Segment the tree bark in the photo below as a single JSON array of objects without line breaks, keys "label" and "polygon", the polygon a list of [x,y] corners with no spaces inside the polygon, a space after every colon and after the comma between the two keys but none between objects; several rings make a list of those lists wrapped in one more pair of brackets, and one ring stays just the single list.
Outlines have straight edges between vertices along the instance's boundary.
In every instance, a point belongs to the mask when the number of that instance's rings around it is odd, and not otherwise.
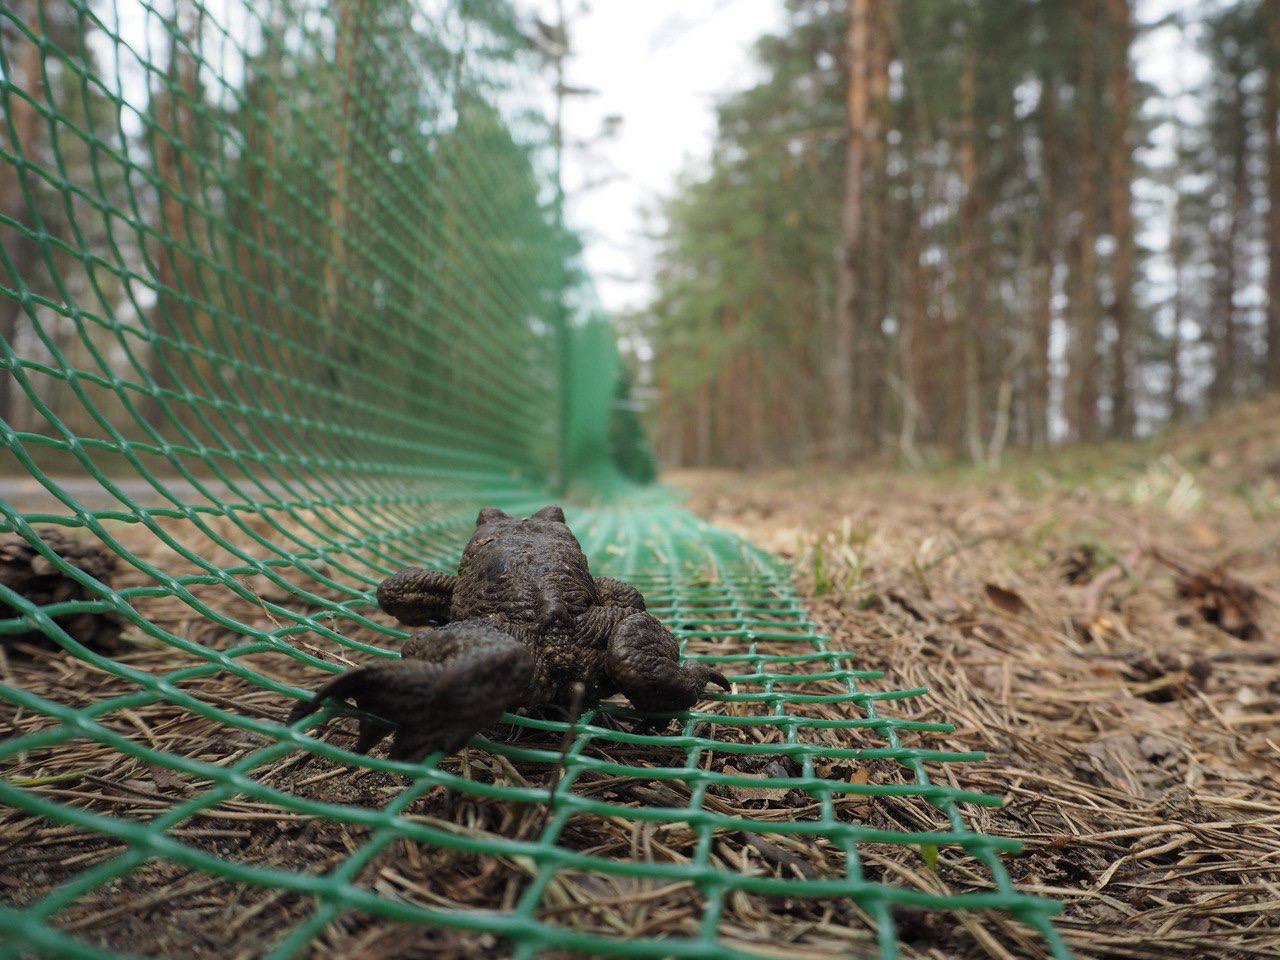
[{"label": "tree bark", "polygon": [[869,446],[879,448],[886,425],[887,406],[888,337],[883,327],[884,318],[890,314],[891,276],[897,266],[897,257],[891,257],[890,227],[885,199],[889,191],[885,131],[890,121],[887,113],[889,97],[891,54],[889,21],[892,4],[880,2],[872,4],[869,46],[868,107],[864,137],[866,142],[867,164],[863,203],[867,224],[861,267],[865,294],[863,307],[865,336],[854,373],[859,395],[859,415]]},{"label": "tree bark", "polygon": [[854,380],[864,330],[859,305],[858,274],[863,237],[864,169],[869,98],[869,0],[848,0],[847,48],[849,75],[846,99],[847,131],[844,194],[841,223],[842,243],[836,271],[836,303],[831,367],[832,413],[832,454],[838,460],[848,460],[860,446],[865,436],[865,425],[859,423]]},{"label": "tree bark", "polygon": [[[155,252],[157,290],[156,301],[149,314],[148,329],[169,339],[184,336],[179,320],[185,311],[193,334],[199,322],[196,315],[198,299],[194,260],[180,248],[184,237],[189,245],[197,242],[187,223],[184,204],[195,178],[189,151],[196,148],[192,102],[199,96],[195,58],[185,51],[197,45],[196,27],[185,18],[192,8],[181,2],[175,6],[174,31],[170,41],[167,88],[153,96],[151,109],[162,129],[153,133],[155,171],[161,184]],[[148,422],[160,429],[166,416],[160,391],[174,389],[175,377],[167,348],[154,339],[148,370],[156,393],[149,397],[143,412]],[[185,353],[182,360],[194,375],[195,364],[205,362]],[[188,306],[181,306],[179,290],[191,300]],[[174,140],[184,143],[189,152],[181,154]]]},{"label": "tree bark", "polygon": [[1081,33],[1080,79],[1076,103],[1079,225],[1075,241],[1071,342],[1068,391],[1068,415],[1073,439],[1089,442],[1098,440],[1098,405],[1100,390],[1098,341],[1100,324],[1097,284],[1097,242],[1099,217],[1097,184],[1099,171],[1094,124],[1096,116],[1096,72],[1097,0],[1081,0],[1079,7]]},{"label": "tree bark", "polygon": [[1132,347],[1132,304],[1134,241],[1132,214],[1132,169],[1133,165],[1132,116],[1132,74],[1129,60],[1133,34],[1131,0],[1108,0],[1110,25],[1111,53],[1109,84],[1112,114],[1109,148],[1110,228],[1115,246],[1111,266],[1112,296],[1110,318],[1115,338],[1113,346],[1111,396],[1111,434],[1124,439],[1134,435],[1136,424]]},{"label": "tree bark", "polygon": [[1235,297],[1238,278],[1239,241],[1249,202],[1247,110],[1244,93],[1237,81],[1234,85],[1235,97],[1228,122],[1232,123],[1229,180],[1226,186],[1230,199],[1225,225],[1218,244],[1217,282],[1214,300],[1215,326],[1213,366],[1213,378],[1209,388],[1209,408],[1215,412],[1229,406],[1239,397],[1241,373],[1240,367],[1241,351],[1239,320]]},{"label": "tree bark", "polygon": [[1270,389],[1280,388],[1280,137],[1277,130],[1280,111],[1280,0],[1263,0],[1262,11],[1266,44],[1266,75],[1264,120],[1266,135],[1268,210],[1266,225],[1266,240],[1269,261],[1267,283],[1267,346],[1265,372],[1265,383]]},{"label": "tree bark", "polygon": [[1183,202],[1180,186],[1175,197],[1170,234],[1170,261],[1173,277],[1171,309],[1171,329],[1169,337],[1167,354],[1168,378],[1165,397],[1168,423],[1178,423],[1184,417],[1185,410],[1182,398],[1183,383],[1182,368],[1182,328],[1185,311],[1184,302],[1184,288],[1187,257],[1187,241],[1185,236],[1182,210]]},{"label": "tree bark", "polygon": [[367,17],[365,0],[338,0],[338,26],[335,41],[335,77],[340,86],[336,100],[340,105],[335,125],[335,154],[332,192],[329,198],[330,236],[330,251],[324,262],[324,308],[322,316],[326,324],[324,352],[330,359],[326,372],[331,387],[338,385],[344,358],[338,347],[338,331],[342,324],[348,266],[347,235],[351,218],[350,169],[354,159],[352,147],[352,127],[355,122],[359,65]]},{"label": "tree bark", "polygon": [[[900,326],[897,345],[898,385],[902,411],[898,434],[898,447],[901,454],[912,466],[921,466],[922,460],[917,449],[917,438],[921,423],[921,374],[925,366],[920,359],[922,342],[928,334],[930,282],[922,260],[923,233],[918,204],[908,189],[899,207],[905,233],[905,250],[902,259],[903,280],[900,286]],[[914,140],[908,132],[899,148],[903,156],[911,156]]]},{"label": "tree bark", "polygon": [[970,458],[976,463],[984,459],[981,365],[981,351],[985,322],[985,277],[979,265],[981,218],[979,205],[976,108],[977,90],[977,38],[970,32],[961,79],[962,127],[959,149],[959,163],[964,192],[961,202],[960,219],[962,262],[960,334],[962,338],[963,390],[961,404],[964,411],[964,437]]},{"label": "tree bark", "polygon": [[1042,77],[1040,144],[1041,161],[1040,180],[1040,198],[1043,222],[1036,236],[1035,312],[1032,339],[1032,357],[1028,410],[1028,434],[1031,445],[1038,448],[1047,447],[1050,441],[1050,422],[1052,385],[1050,355],[1053,320],[1053,299],[1054,273],[1058,255],[1058,215],[1054,163],[1060,145],[1057,106],[1057,87],[1051,74],[1047,70]]},{"label": "tree bark", "polygon": [[[18,143],[10,145],[11,151],[29,160],[38,160],[42,146],[44,125],[40,113],[20,97],[9,95],[3,99],[9,111]],[[0,161],[0,210],[19,223],[32,227],[33,211],[28,210],[23,191],[23,174],[17,165]],[[13,83],[37,103],[44,99],[41,47],[20,35],[17,41],[21,46],[21,55],[15,59],[20,65],[20,74],[13,78]],[[19,290],[30,284],[39,253],[36,243],[23,233],[6,231],[13,238],[5,245],[14,273],[11,285]],[[22,304],[18,298],[0,297],[0,337],[12,346],[16,340],[22,315]],[[14,380],[11,373],[0,374],[0,419],[12,425]],[[33,10],[23,18],[31,27],[37,12]],[[28,179],[28,186],[34,189],[34,182]]]}]

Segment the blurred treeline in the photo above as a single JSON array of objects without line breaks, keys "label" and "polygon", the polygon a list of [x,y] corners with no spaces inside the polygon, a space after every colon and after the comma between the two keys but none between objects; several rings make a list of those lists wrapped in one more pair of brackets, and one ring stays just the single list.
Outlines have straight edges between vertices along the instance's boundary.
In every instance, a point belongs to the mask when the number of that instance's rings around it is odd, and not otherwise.
[{"label": "blurred treeline", "polygon": [[545,476],[554,468],[557,397],[556,329],[566,287],[582,280],[574,265],[580,242],[560,224],[550,170],[546,87],[533,89],[546,66],[504,0],[474,0],[431,15],[408,0],[200,4],[195,0],[101,4],[71,0],[13,0],[0,6],[0,333],[11,367],[0,374],[0,416],[34,451],[66,449],[69,435],[99,438],[99,455],[151,453],[163,469],[183,455],[196,469],[227,462],[370,466],[400,462],[477,470],[499,466]]},{"label": "blurred treeline", "polygon": [[[789,0],[786,29],[758,42],[759,82],[722,103],[710,171],[686,183],[667,207],[656,298],[646,330],[655,347],[661,449],[669,463],[745,465],[892,451],[915,463],[933,453],[993,461],[1009,448],[1127,437],[1221,408],[1280,380],[1280,162],[1276,123],[1280,96],[1280,1],[1142,4],[1143,23],[1133,0]],[[1175,43],[1150,44],[1151,73],[1170,80],[1151,87],[1137,77],[1137,54],[1156,31]]]}]

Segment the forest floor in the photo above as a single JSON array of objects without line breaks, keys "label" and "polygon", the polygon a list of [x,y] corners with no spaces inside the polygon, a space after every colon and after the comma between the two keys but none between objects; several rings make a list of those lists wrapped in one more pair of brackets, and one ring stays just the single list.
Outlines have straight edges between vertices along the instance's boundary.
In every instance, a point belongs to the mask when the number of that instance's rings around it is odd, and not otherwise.
[{"label": "forest floor", "polygon": [[[1079,957],[1176,958],[1280,957],[1280,398],[1273,398],[1194,429],[1139,444],[1075,450],[990,470],[953,469],[911,473],[877,469],[678,473],[670,481],[688,491],[695,512],[791,559],[818,624],[865,669],[884,669],[893,687],[929,686],[912,719],[952,720],[958,731],[937,738],[946,748],[986,751],[987,761],[950,768],[954,783],[1005,797],[1005,807],[975,814],[976,828],[1023,841],[1025,852],[1006,861],[1019,888],[1063,902],[1059,928]],[[1022,956],[989,942],[977,955]]]},{"label": "forest floor", "polygon": [[[1145,444],[1076,450],[991,470],[703,472],[673,476],[701,515],[791,559],[815,620],[857,667],[887,672],[867,689],[930,687],[928,696],[883,704],[893,717],[956,723],[955,734],[903,735],[904,745],[987,752],[986,761],[930,767],[936,782],[1006,798],[1003,808],[965,807],[974,828],[1026,844],[1005,862],[1019,889],[1064,903],[1059,929],[1080,959],[1280,957],[1280,429],[1280,397],[1199,428]],[[110,734],[135,746],[128,754],[99,734],[29,750],[0,764],[0,775],[53,803],[142,825],[203,797],[218,801],[166,829],[169,836],[220,861],[322,876],[347,868],[356,887],[433,909],[510,911],[534,882],[527,858],[456,853],[450,846],[399,839],[365,861],[352,860],[373,838],[373,824],[285,809],[298,799],[379,811],[405,794],[406,778],[288,751],[253,770],[255,792],[212,792],[210,779],[156,759],[167,754],[228,769],[274,747],[275,739],[157,698],[98,717]],[[97,868],[97,881],[51,918],[57,928],[101,948],[139,955],[253,960],[311,919],[323,924],[299,957],[320,958],[507,957],[511,947],[493,935],[410,925],[352,910],[323,923],[311,896],[205,872],[160,855],[132,863],[123,837],[0,807],[0,903],[23,908]],[[705,903],[694,883],[566,870],[547,888],[537,916],[549,924],[613,937],[700,936]],[[793,960],[874,955],[874,926],[849,898],[726,898],[720,924],[726,950]],[[905,960],[1045,959],[1043,941],[1000,912],[975,916],[909,910],[895,916]],[[13,637],[0,646],[0,683],[76,709],[139,692],[129,680],[64,651]],[[402,810],[403,820],[475,839],[530,840],[541,827],[545,810],[436,784]],[[557,843],[607,859],[689,862],[699,838],[687,823],[575,814]],[[845,876],[846,866],[833,843],[718,830],[713,862],[753,874]],[[860,843],[864,876],[924,890],[982,891],[990,881],[963,852],[943,847],[929,866],[913,847]],[[181,690],[239,717],[281,721],[291,701],[238,673],[205,671],[181,681]],[[442,772],[484,784],[550,789],[559,776],[553,763],[498,754],[479,745],[441,761]],[[702,802],[725,815],[778,822],[818,816],[815,799],[800,790],[712,787]],[[685,806],[690,785],[587,771],[573,792],[624,806]],[[139,603],[149,621],[212,652],[236,647],[244,638],[166,593]],[[919,797],[871,802],[852,794],[835,802],[839,818],[890,831],[931,829],[940,814]],[[156,677],[207,663],[203,656],[129,632],[112,660]],[[253,603],[216,582],[191,587],[202,603],[265,633],[282,627],[265,603]],[[598,739],[590,755],[614,765],[683,765],[685,751]],[[317,671],[276,652],[237,661],[278,682],[312,686]],[[123,527],[117,533],[142,558],[173,575],[196,570],[144,531]],[[58,727],[55,717],[0,702],[0,735],[20,736]],[[489,737],[554,757],[559,733],[502,724]],[[881,785],[908,782],[900,764],[874,759],[847,773]],[[258,599],[316,613],[291,592],[258,577],[243,582]],[[297,640],[315,655],[350,663],[354,651],[312,632]],[[777,727],[724,726],[718,736],[782,737]],[[210,541],[176,518],[172,535],[202,552]],[[386,634],[347,622],[345,639],[386,644]],[[251,552],[256,541],[218,517],[219,534]],[[322,738],[350,747],[352,723],[330,723]],[[716,752],[706,764],[721,774],[745,755]],[[823,742],[858,748],[860,731],[834,731]],[[115,587],[150,586],[145,572],[129,567]],[[816,716],[847,719],[844,702],[815,705]],[[239,562],[219,549],[200,554],[223,570]],[[746,775],[793,775],[774,761]],[[710,699],[702,709],[732,711],[735,705]]]}]

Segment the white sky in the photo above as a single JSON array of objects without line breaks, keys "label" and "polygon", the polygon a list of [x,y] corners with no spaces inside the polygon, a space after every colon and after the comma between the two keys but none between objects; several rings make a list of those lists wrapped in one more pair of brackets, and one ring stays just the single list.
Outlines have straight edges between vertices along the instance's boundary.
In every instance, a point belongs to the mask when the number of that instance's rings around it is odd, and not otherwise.
[{"label": "white sky", "polygon": [[[600,132],[605,116],[618,115],[624,120],[615,140],[594,144],[589,151],[569,150],[564,160],[569,222],[585,235],[587,265],[595,280],[602,304],[608,311],[626,311],[646,305],[650,291],[644,211],[672,192],[680,172],[709,154],[715,127],[714,106],[719,97],[750,85],[756,77],[751,55],[753,41],[763,33],[779,29],[783,21],[780,0],[589,0],[565,0],[575,55],[569,66],[568,84],[599,90],[598,96],[570,98],[565,122],[571,138],[592,139]],[[524,0],[547,21],[555,21],[555,0]]]}]

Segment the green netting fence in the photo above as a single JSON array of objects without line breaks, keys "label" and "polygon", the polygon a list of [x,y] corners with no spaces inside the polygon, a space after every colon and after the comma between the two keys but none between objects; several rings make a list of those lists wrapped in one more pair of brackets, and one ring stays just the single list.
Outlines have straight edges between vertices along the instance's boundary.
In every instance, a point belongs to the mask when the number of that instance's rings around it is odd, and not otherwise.
[{"label": "green netting fence", "polygon": [[[899,718],[901,706],[924,691],[890,689],[819,635],[777,561],[686,513],[649,481],[653,471],[608,326],[593,313],[576,240],[557,214],[548,114],[553,94],[536,29],[500,0],[219,0],[12,0],[0,7],[0,425],[3,429],[0,569],[0,716],[0,956],[334,956],[340,932],[356,938],[346,956],[381,955],[369,939],[392,927],[412,943],[465,953],[720,957],[805,943],[802,931],[820,929],[855,955],[895,956],[922,914],[1012,914],[1057,957],[1068,955],[1049,921],[1057,905],[1016,891],[999,856],[1018,844],[972,829],[970,811],[999,801],[932,778],[945,762],[979,758],[928,747],[949,725]],[[624,704],[606,703],[579,718],[513,714],[458,756],[409,765],[350,753],[350,727],[281,726],[290,705],[333,670],[395,652],[403,635],[372,603],[376,582],[408,563],[452,567],[481,505],[528,512],[563,494],[596,573],[631,579],[680,638],[684,655],[719,664],[736,685],[679,717],[675,732],[641,732]],[[882,850],[915,853],[915,870],[887,870]],[[881,814],[905,803],[918,812],[912,826]],[[619,902],[641,915],[619,926]],[[979,881],[949,882],[950,865]]]}]

